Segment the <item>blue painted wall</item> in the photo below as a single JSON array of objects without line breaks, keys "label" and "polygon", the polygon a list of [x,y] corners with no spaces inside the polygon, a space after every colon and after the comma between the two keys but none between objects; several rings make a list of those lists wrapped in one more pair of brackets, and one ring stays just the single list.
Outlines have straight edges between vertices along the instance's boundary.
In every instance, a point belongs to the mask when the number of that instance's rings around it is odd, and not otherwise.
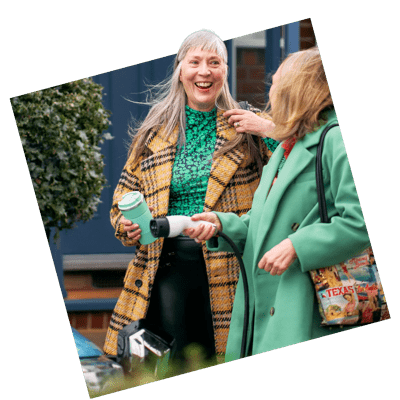
[{"label": "blue painted wall", "polygon": [[[284,57],[291,53],[299,51],[300,47],[300,22],[296,22],[284,26],[283,30],[282,32],[282,27],[276,27],[265,31],[266,38],[265,61],[265,72],[268,79],[266,87],[266,101],[268,101],[269,88],[271,83],[272,75],[275,73]],[[283,52],[281,46],[281,38],[284,38]]]}]

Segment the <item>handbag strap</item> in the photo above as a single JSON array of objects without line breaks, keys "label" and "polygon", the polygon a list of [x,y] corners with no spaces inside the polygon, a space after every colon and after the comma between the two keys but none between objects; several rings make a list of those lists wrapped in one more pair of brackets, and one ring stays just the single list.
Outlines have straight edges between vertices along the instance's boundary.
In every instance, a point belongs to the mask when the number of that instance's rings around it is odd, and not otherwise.
[{"label": "handbag strap", "polygon": [[340,125],[336,123],[328,126],[323,130],[317,150],[316,159],[316,174],[317,192],[319,208],[319,211],[321,222],[325,223],[329,222],[327,211],[325,195],[323,180],[322,171],[322,152],[324,140],[326,135],[330,129],[336,126]]}]

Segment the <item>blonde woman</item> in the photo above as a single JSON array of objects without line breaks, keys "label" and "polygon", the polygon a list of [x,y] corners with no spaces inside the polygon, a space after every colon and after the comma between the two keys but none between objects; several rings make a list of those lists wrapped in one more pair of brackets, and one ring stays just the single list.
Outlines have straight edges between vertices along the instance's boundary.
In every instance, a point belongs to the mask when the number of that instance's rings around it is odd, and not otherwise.
[{"label": "blonde woman", "polygon": [[[250,320],[246,354],[256,354],[336,332],[343,328],[322,328],[313,286],[308,271],[338,263],[355,255],[371,245],[369,239],[339,127],[331,128],[325,139],[322,160],[329,223],[320,223],[317,201],[315,169],[316,150],[322,132],[327,125],[338,122],[318,48],[293,53],[284,61],[275,74],[270,92],[270,103],[272,116],[275,128],[272,136],[282,142],[264,170],[260,184],[254,197],[252,209],[246,214],[240,217],[231,213],[204,213],[191,217],[195,220],[201,219],[213,222],[241,248],[250,288]],[[243,325],[243,284],[240,278],[237,288],[226,354],[226,361],[239,359]],[[192,239],[207,240],[215,233],[202,226],[186,231]],[[218,246],[209,250],[222,251],[227,249],[224,240],[218,240]]]},{"label": "blonde woman", "polygon": [[155,218],[170,215],[192,215],[200,212],[214,210],[242,215],[250,210],[254,193],[258,185],[262,168],[268,161],[277,143],[270,139],[261,139],[267,131],[273,129],[273,124],[262,116],[254,115],[259,124],[258,136],[235,132],[223,115],[224,110],[240,108],[230,94],[227,81],[227,50],[222,40],[212,32],[203,30],[194,33],[185,39],[177,54],[172,75],[168,80],[157,87],[153,105],[144,121],[132,131],[133,138],[129,156],[114,194],[111,218],[116,237],[126,246],[136,246],[136,253],[128,268],[123,289],[112,316],[105,343],[105,353],[115,355],[117,348],[117,336],[120,329],[135,320],[146,319],[174,337],[177,343],[176,360],[184,360],[184,348],[192,343],[198,343],[204,350],[206,357],[213,358],[215,354],[224,354],[228,333],[239,266],[234,258],[226,252],[210,253],[205,245],[183,236],[172,239],[160,239],[149,245],[139,245],[140,233],[138,225],[127,220],[121,215],[117,205],[125,193],[135,190],[142,192]]}]

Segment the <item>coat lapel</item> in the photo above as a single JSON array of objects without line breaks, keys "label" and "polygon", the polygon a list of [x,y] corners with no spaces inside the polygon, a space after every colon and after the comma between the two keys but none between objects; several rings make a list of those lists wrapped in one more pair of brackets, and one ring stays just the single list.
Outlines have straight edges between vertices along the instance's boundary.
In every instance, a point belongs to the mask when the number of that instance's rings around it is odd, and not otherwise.
[{"label": "coat lapel", "polygon": [[[236,148],[213,160],[205,199],[204,211],[211,211],[214,207],[223,192],[245,157],[245,153],[240,149]],[[236,132],[235,128],[229,125],[227,121],[223,116],[223,111],[218,110],[217,114],[216,131],[216,142],[215,151],[217,151],[225,144],[236,136]]]},{"label": "coat lapel", "polygon": [[262,209],[269,190],[275,177],[280,163],[284,153],[284,149],[280,146],[274,151],[273,155],[269,161],[267,166],[264,167],[259,187],[256,192],[254,198],[253,205],[253,209],[255,214],[261,214]]},{"label": "coat lapel", "polygon": [[143,184],[143,188],[146,198],[151,199],[151,203],[147,205],[155,207],[155,214],[157,217],[166,216],[168,212],[170,187],[172,176],[172,170],[176,153],[176,146],[178,135],[178,127],[176,127],[172,135],[166,139],[163,129],[152,132],[146,142],[146,146],[151,150],[153,154],[142,161],[140,166],[142,174]]},{"label": "coat lapel", "polygon": [[266,234],[269,230],[280,202],[286,191],[292,183],[311,162],[315,159],[313,155],[307,148],[309,144],[307,140],[300,140],[294,147],[284,166],[280,172],[279,177],[271,188],[272,181],[276,174],[279,164],[284,152],[281,146],[279,151],[276,155],[279,160],[274,162],[271,166],[275,168],[269,168],[272,159],[267,167],[266,176],[262,178],[259,191],[257,195],[256,203],[253,203],[255,212],[252,216],[254,225],[253,229],[256,233],[255,240],[255,254],[259,256]]},{"label": "coat lapel", "polygon": [[[175,128],[174,133],[167,140],[162,129],[152,132],[147,140],[146,145],[154,154],[142,161],[141,168],[144,183],[144,189],[148,194],[152,194],[155,201],[151,206],[155,207],[157,216],[163,216],[167,215],[169,202],[170,184],[172,177],[172,171],[176,153],[176,145],[178,137],[178,128]],[[214,160],[212,162],[209,180],[206,193],[204,211],[211,211],[214,207],[221,195],[240,165],[246,157],[245,152],[241,149],[235,148]],[[236,136],[236,130],[228,124],[227,120],[223,117],[223,111],[218,110],[217,114],[216,129],[216,140],[215,151],[217,151],[225,144]]]}]

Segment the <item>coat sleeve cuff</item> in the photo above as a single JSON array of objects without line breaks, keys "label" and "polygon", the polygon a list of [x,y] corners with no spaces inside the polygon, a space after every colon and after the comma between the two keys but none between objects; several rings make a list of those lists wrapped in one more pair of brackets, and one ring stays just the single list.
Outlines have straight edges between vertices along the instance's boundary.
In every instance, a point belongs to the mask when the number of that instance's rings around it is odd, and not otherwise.
[{"label": "coat sleeve cuff", "polygon": [[115,237],[119,240],[120,240],[123,245],[128,247],[129,246],[135,246],[139,245],[139,242],[130,238],[127,236],[127,232],[124,231],[124,224],[123,224],[119,222],[120,218],[118,218],[116,225],[115,233]]},{"label": "coat sleeve cuff", "polygon": [[[240,217],[233,213],[214,212],[218,217],[221,223],[223,233],[227,235],[236,245],[239,249],[239,251],[243,252],[247,237],[249,218],[250,220],[249,213],[244,215]],[[206,241],[207,248],[211,251],[233,252],[233,250],[227,241],[222,238],[218,238],[218,244],[214,243],[217,241]]]}]

